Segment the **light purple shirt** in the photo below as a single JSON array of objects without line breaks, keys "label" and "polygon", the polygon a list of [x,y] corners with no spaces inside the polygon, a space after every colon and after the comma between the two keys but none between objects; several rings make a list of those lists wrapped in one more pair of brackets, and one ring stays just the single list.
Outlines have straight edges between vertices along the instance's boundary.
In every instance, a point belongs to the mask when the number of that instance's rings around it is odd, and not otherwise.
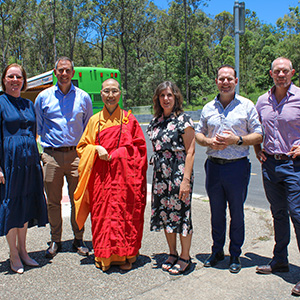
[{"label": "light purple shirt", "polygon": [[259,116],[265,132],[265,136],[263,146],[265,150],[268,154],[285,154],[290,151],[293,145],[300,145],[300,88],[297,87],[292,83],[289,88],[286,96],[282,99],[280,103],[278,104],[274,94],[275,86],[266,93],[259,97],[256,106]]},{"label": "light purple shirt", "polygon": [[[227,105],[225,109],[217,97],[212,101],[205,105],[202,110],[200,120],[196,128],[196,133],[201,133],[210,138],[214,137],[218,133],[222,134],[223,130],[229,130],[238,136],[244,136],[253,133],[263,134],[262,129],[256,109],[252,101],[239,95],[235,94],[235,98]],[[210,147],[207,147],[207,155],[219,158],[228,159],[236,159],[248,156],[249,154],[249,146],[245,145],[230,145],[223,150],[215,150]]]}]

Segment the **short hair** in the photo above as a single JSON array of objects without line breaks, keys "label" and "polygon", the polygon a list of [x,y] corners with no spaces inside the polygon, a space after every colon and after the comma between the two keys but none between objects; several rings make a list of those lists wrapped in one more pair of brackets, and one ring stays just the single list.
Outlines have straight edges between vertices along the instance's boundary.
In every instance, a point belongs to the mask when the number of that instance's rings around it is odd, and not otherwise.
[{"label": "short hair", "polygon": [[74,68],[74,64],[72,60],[68,57],[64,56],[63,56],[59,58],[58,58],[55,64],[55,69],[57,70],[58,63],[61,61],[69,61],[71,64],[73,70]]},{"label": "short hair", "polygon": [[221,65],[221,66],[217,68],[217,71],[216,78],[218,78],[218,74],[220,69],[225,68],[229,68],[233,69],[234,73],[234,77],[236,78],[237,77],[237,73],[235,69],[232,65],[226,64],[225,64]]},{"label": "short hair", "polygon": [[107,79],[102,82],[101,89],[103,89],[103,84],[107,81],[112,80],[116,82],[117,82],[118,86],[118,89],[121,90],[120,85],[120,84],[116,79],[112,78],[109,78]]},{"label": "short hair", "polygon": [[21,89],[21,91],[25,91],[27,87],[27,75],[25,69],[20,65],[16,63],[12,63],[12,64],[7,65],[4,70],[2,74],[1,81],[2,90],[5,91],[6,91],[6,88],[4,83],[4,79],[6,76],[8,70],[13,67],[16,67],[20,69],[22,73],[23,79],[23,85]]},{"label": "short hair", "polygon": [[183,112],[183,97],[180,90],[175,83],[174,83],[170,81],[164,81],[158,85],[155,91],[153,98],[154,108],[153,106],[154,112],[154,117],[158,117],[162,115],[163,113],[163,109],[160,104],[159,97],[159,96],[163,90],[167,89],[169,87],[174,95],[175,99],[175,102],[173,110],[176,116]]},{"label": "short hair", "polygon": [[271,64],[271,70],[273,70],[273,68],[274,62],[281,59],[289,61],[290,65],[290,68],[292,71],[293,67],[291,60],[285,57],[279,57],[274,60],[273,61]]}]

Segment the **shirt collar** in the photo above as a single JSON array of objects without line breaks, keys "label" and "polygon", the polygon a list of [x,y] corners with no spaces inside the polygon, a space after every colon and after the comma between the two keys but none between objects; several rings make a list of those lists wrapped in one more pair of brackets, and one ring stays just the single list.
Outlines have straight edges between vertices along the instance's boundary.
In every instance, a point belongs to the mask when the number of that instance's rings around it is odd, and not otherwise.
[{"label": "shirt collar", "polygon": [[[227,107],[229,106],[234,102],[239,101],[240,103],[239,97],[238,99],[238,95],[239,94],[235,93],[234,98],[227,106]],[[223,109],[223,106],[219,99],[220,95],[219,93],[215,98],[215,103],[216,103],[222,107]]]},{"label": "shirt collar", "polygon": [[[292,81],[291,83],[288,90],[287,91],[287,96],[294,95],[295,95],[296,91],[296,87],[293,83]],[[275,90],[276,86],[274,85],[268,92],[269,97],[270,99],[271,95],[275,93]]]},{"label": "shirt collar", "polygon": [[[55,91],[57,91],[64,95],[65,95],[60,89],[58,83],[56,83],[55,87]],[[72,82],[71,81],[71,86],[67,94],[66,95],[72,92],[73,91],[75,91],[75,88]]]}]

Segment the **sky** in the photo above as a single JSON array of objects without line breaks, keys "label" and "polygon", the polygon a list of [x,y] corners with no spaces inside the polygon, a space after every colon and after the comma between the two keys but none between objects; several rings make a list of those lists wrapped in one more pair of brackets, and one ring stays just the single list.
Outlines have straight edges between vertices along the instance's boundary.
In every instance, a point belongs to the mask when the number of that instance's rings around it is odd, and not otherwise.
[{"label": "sky", "polygon": [[[298,4],[298,0],[239,0],[239,2],[245,2],[245,8],[250,10],[256,12],[257,16],[262,23],[270,24],[275,25],[278,18],[283,17],[284,15],[289,13],[289,7],[296,7]],[[200,7],[204,12],[211,17],[213,17],[221,12],[226,11],[233,13],[233,9],[235,1],[233,0],[211,0],[207,1],[208,5],[207,7]],[[159,8],[164,9],[168,9],[168,4],[172,0],[152,0]]]}]

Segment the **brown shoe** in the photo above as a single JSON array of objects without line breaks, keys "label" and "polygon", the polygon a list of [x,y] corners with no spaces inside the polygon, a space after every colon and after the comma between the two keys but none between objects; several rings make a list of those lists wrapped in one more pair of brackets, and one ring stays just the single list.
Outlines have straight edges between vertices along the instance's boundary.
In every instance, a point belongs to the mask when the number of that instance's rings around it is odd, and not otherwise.
[{"label": "brown shoe", "polygon": [[292,294],[298,295],[299,297],[300,293],[300,280],[293,288],[292,290]]},{"label": "brown shoe", "polygon": [[50,246],[49,247],[46,251],[45,256],[46,258],[50,258],[50,259],[54,257],[57,253],[57,252],[61,251],[62,245],[61,247],[61,242],[51,242]]},{"label": "brown shoe", "polygon": [[89,250],[85,243],[81,240],[75,238],[72,245],[74,250],[76,250],[78,254],[84,256],[88,256],[89,254]]},{"label": "brown shoe", "polygon": [[257,273],[264,274],[269,274],[277,272],[289,272],[289,265],[288,263],[274,262],[273,260],[267,265],[257,266],[256,271]]},{"label": "brown shoe", "polygon": [[125,264],[119,266],[120,269],[124,271],[128,271],[132,269],[132,263],[127,260],[126,260]]}]

